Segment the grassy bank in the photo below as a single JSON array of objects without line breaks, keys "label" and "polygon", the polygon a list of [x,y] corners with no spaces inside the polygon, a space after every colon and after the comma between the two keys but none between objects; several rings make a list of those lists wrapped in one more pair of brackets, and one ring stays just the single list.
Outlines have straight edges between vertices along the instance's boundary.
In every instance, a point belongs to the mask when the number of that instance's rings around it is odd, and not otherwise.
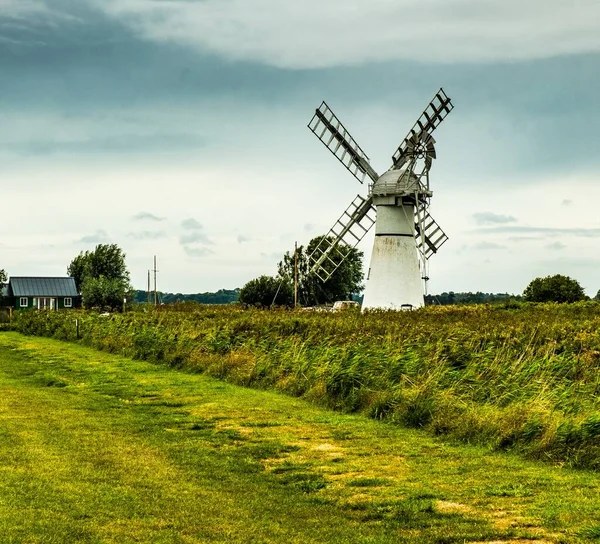
[{"label": "grassy bank", "polygon": [[136,312],[105,317],[90,313],[54,312],[19,312],[13,323],[16,330],[25,333],[76,341],[75,318],[79,319],[81,342],[99,349],[208,374],[242,385],[271,388],[346,412],[360,412],[375,418],[426,429],[431,433],[577,467],[600,468],[600,305],[593,303],[569,305],[547,305],[431,307],[409,313],[337,314],[255,311],[229,307],[185,306],[150,313]]},{"label": "grassy bank", "polygon": [[450,446],[419,432],[318,408],[300,399],[233,386],[213,379],[41,338],[27,338],[14,333],[0,333],[0,530],[2,542],[121,543],[143,542],[370,543],[406,542],[415,543],[513,542],[566,543],[591,542],[600,538],[600,474],[539,464],[469,446]]}]

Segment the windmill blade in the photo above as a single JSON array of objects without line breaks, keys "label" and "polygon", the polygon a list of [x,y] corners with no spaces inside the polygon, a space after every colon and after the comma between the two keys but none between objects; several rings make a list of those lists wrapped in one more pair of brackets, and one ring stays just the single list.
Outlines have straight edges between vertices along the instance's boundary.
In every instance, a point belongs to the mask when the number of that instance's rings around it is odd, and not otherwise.
[{"label": "windmill blade", "polygon": [[370,165],[370,160],[325,102],[322,102],[321,106],[315,110],[315,114],[307,126],[334,155],[352,174],[358,181],[362,184],[367,176],[373,181],[377,181],[378,175]]},{"label": "windmill blade", "polygon": [[417,136],[424,132],[430,135],[451,111],[454,107],[450,99],[445,93],[441,87],[425,110],[411,129],[392,157],[393,165],[392,167],[396,169],[401,168],[409,159],[407,152],[408,142],[412,137]]},{"label": "windmill blade", "polygon": [[448,240],[447,236],[429,213],[425,206],[421,206],[416,210],[415,225],[415,235],[417,248],[426,260],[438,251],[441,246]]},{"label": "windmill blade", "polygon": [[308,257],[310,272],[316,274],[318,278],[325,282],[329,279],[349,254],[351,249],[355,247],[365,236],[375,222],[375,209],[372,203],[372,197],[364,198],[358,194],[327,234]]}]

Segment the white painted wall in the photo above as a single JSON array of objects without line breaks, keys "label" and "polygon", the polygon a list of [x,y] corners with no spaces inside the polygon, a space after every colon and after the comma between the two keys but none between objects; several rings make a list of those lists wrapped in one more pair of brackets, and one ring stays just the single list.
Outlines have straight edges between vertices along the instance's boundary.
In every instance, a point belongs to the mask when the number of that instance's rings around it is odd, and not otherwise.
[{"label": "white painted wall", "polygon": [[362,310],[379,308],[384,309],[398,309],[405,304],[409,304],[416,308],[424,305],[421,276],[414,235],[414,214],[412,205],[377,205],[376,197],[374,201],[377,209],[376,232],[363,303]]}]

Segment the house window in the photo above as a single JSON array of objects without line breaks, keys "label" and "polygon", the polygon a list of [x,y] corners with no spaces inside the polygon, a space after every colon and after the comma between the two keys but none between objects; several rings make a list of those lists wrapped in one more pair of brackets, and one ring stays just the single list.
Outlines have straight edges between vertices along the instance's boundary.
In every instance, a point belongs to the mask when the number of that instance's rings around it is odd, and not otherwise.
[{"label": "house window", "polygon": [[28,305],[28,298],[26,297],[20,297],[20,307],[27,307]]},{"label": "house window", "polygon": [[67,308],[71,308],[72,306],[72,298],[70,297],[65,297],[64,300],[64,307]]}]

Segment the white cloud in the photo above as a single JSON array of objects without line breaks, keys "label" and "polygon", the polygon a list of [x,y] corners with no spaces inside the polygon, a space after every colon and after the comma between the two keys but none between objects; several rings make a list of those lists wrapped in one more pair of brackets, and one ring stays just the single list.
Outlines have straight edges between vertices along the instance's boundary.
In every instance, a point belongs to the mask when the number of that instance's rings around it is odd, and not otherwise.
[{"label": "white cloud", "polygon": [[199,3],[180,0],[94,0],[99,8],[129,25],[141,36],[147,39],[180,44],[219,54],[229,59],[255,61],[286,68],[315,68],[402,59],[412,61],[461,62],[512,61],[600,51],[600,34],[596,23],[600,18],[600,4],[595,0],[576,0],[572,3],[561,0],[489,0],[483,3],[472,0],[342,0],[291,2],[276,0],[205,0]]},{"label": "white cloud", "polygon": [[508,215],[504,215],[496,214],[492,212],[481,212],[473,214],[473,217],[478,225],[495,224],[504,224],[509,223],[516,222],[516,218],[512,216]]}]

